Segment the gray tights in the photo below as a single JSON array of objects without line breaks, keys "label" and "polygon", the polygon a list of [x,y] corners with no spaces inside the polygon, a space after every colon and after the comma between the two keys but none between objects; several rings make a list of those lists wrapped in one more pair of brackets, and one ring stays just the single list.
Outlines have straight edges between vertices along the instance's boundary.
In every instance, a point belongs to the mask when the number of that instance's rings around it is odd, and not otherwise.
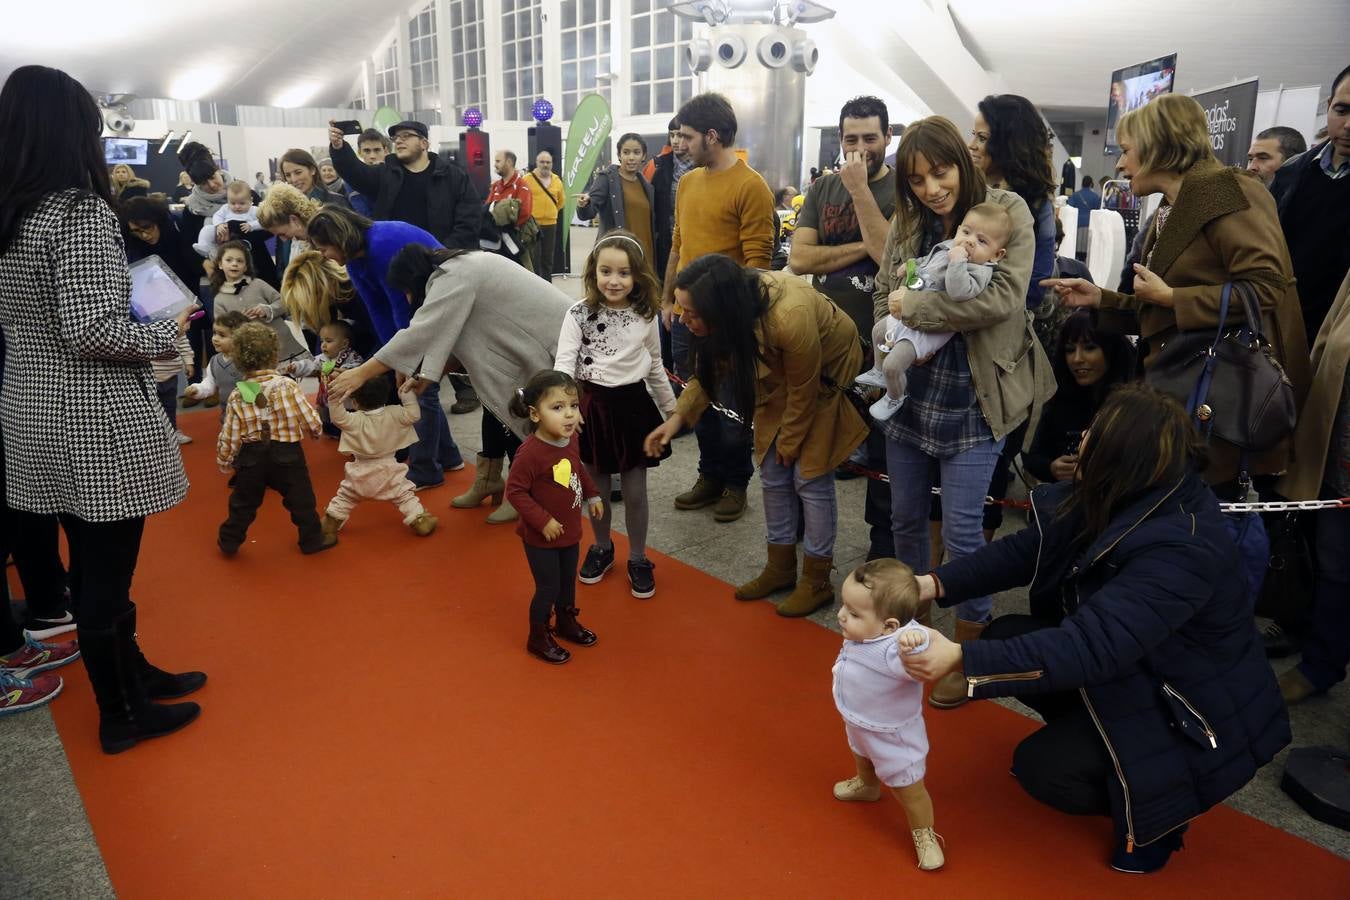
[{"label": "gray tights", "polygon": [[[630,546],[630,559],[636,561],[644,558],[645,554],[649,517],[647,489],[647,467],[643,466],[631,469],[620,474],[620,482],[625,508],[625,520]],[[604,503],[604,515],[599,519],[592,519],[595,544],[604,547],[612,545],[611,528],[613,512],[608,491],[611,480],[610,475],[599,473],[595,467],[588,465],[587,469],[595,483],[602,488],[602,499]]]}]

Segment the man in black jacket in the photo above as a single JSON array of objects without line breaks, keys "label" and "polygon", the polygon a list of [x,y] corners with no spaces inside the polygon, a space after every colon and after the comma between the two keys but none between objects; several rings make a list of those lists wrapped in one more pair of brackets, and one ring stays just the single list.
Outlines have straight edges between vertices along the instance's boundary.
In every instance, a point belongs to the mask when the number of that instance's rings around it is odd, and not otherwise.
[{"label": "man in black jacket", "polygon": [[[388,129],[394,148],[380,163],[368,164],[358,157],[334,123],[330,122],[329,136],[332,162],[339,175],[350,186],[373,203],[373,219],[403,221],[428,231],[447,248],[479,249],[485,219],[483,203],[466,171],[448,159],[428,151],[429,135],[427,127],[420,122],[404,121]],[[465,377],[452,377],[456,398],[451,413],[462,414],[477,408],[479,403],[475,390]]]},{"label": "man in black jacket", "polygon": [[330,123],[329,135],[332,162],[339,175],[353,188],[373,200],[374,219],[403,221],[427,230],[447,248],[478,249],[483,217],[482,200],[465,171],[447,159],[429,151],[428,128],[420,122],[404,121],[388,129],[394,144],[394,151],[379,164],[368,165],[359,159],[340,131]]},{"label": "man in black jacket", "polygon": [[1312,345],[1350,265],[1350,243],[1344,238],[1350,230],[1350,67],[1346,67],[1335,78],[1327,108],[1328,139],[1286,162],[1277,172],[1271,186],[1293,266],[1310,347]]}]

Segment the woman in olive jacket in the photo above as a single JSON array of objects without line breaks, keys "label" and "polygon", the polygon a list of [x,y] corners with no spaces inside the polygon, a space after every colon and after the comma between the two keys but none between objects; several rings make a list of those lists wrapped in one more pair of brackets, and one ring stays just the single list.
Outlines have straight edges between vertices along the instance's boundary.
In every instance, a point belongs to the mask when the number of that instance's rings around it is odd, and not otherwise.
[{"label": "woman in olive jacket", "polygon": [[1041,713],[1047,723],[1016,747],[1011,771],[1031,796],[1065,813],[1111,815],[1119,841],[1111,865],[1124,872],[1148,872],[1163,867],[1189,822],[1239,789],[1291,739],[1288,716],[1252,621],[1253,603],[1215,495],[1194,471],[1206,452],[1180,403],[1141,383],[1118,387],[1099,410],[1082,442],[1075,481],[1039,486],[1032,492],[1032,524],[1026,529],[919,577],[920,596],[948,606],[969,596],[1029,585],[1031,614],[999,617],[978,640],[955,644],[932,631],[930,649],[919,657],[902,657],[910,674],[928,681],[960,669],[970,698],[1016,696]]},{"label": "woman in olive jacket", "polygon": [[[1308,347],[1288,251],[1270,191],[1252,174],[1225,167],[1212,155],[1204,111],[1194,99],[1172,93],[1123,116],[1118,127],[1122,164],[1136,194],[1160,192],[1166,197],[1144,242],[1143,264],[1136,264],[1133,295],[1099,289],[1084,279],[1051,279],[1042,283],[1053,287],[1070,306],[1100,306],[1102,324],[1140,335],[1145,376],[1159,353],[1179,330],[1213,331],[1217,326],[1223,284],[1244,281],[1256,292],[1262,313],[1264,331],[1293,385],[1300,406],[1310,382]],[[1205,477],[1227,500],[1239,471],[1239,449],[1214,438],[1210,449],[1211,463]],[[1270,451],[1250,457],[1247,470],[1253,476],[1281,473],[1291,460],[1288,439]],[[1239,303],[1228,310],[1228,322],[1244,322],[1246,314]]]}]

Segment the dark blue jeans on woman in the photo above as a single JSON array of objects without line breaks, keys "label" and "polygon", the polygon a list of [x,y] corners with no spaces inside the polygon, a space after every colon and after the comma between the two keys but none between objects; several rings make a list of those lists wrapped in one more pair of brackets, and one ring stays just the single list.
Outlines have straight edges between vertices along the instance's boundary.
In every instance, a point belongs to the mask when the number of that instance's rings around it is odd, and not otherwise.
[{"label": "dark blue jeans on woman", "polygon": [[455,470],[463,465],[462,456],[448,428],[448,421],[440,401],[440,384],[436,383],[427,388],[420,396],[418,402],[421,412],[421,417],[414,427],[418,437],[418,442],[409,448],[408,463],[408,478],[417,487],[430,487],[444,482],[444,472]]},{"label": "dark blue jeans on woman", "polygon": [[[700,475],[721,483],[728,488],[742,491],[746,489],[754,470],[752,454],[752,433],[749,427],[735,422],[709,407],[693,425],[700,452],[698,468]],[[688,362],[691,333],[677,318],[672,321],[671,342],[676,375],[687,382],[692,375]],[[724,405],[729,405],[726,391],[720,391],[715,400]]]}]

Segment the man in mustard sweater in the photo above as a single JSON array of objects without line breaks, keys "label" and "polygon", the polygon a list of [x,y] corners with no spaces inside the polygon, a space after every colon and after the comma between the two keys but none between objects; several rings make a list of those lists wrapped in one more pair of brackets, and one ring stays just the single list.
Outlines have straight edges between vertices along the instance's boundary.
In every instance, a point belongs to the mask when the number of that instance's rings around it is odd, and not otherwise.
[{"label": "man in mustard sweater", "polygon": [[[676,317],[673,292],[676,274],[704,254],[723,254],[743,265],[768,270],[778,227],[773,195],[763,178],[736,155],[733,149],[738,124],[733,109],[724,96],[706,92],[690,99],[678,112],[679,131],[695,168],[680,179],[676,194],[675,223],[670,256],[665,275],[661,315],[671,332],[676,374],[688,381],[690,333]],[[745,511],[747,486],[753,470],[749,428],[724,418],[710,407],[694,426],[700,450],[699,479],[692,489],[674,498],[677,509],[696,509],[715,504],[714,519],[722,523],[737,520]]]}]

